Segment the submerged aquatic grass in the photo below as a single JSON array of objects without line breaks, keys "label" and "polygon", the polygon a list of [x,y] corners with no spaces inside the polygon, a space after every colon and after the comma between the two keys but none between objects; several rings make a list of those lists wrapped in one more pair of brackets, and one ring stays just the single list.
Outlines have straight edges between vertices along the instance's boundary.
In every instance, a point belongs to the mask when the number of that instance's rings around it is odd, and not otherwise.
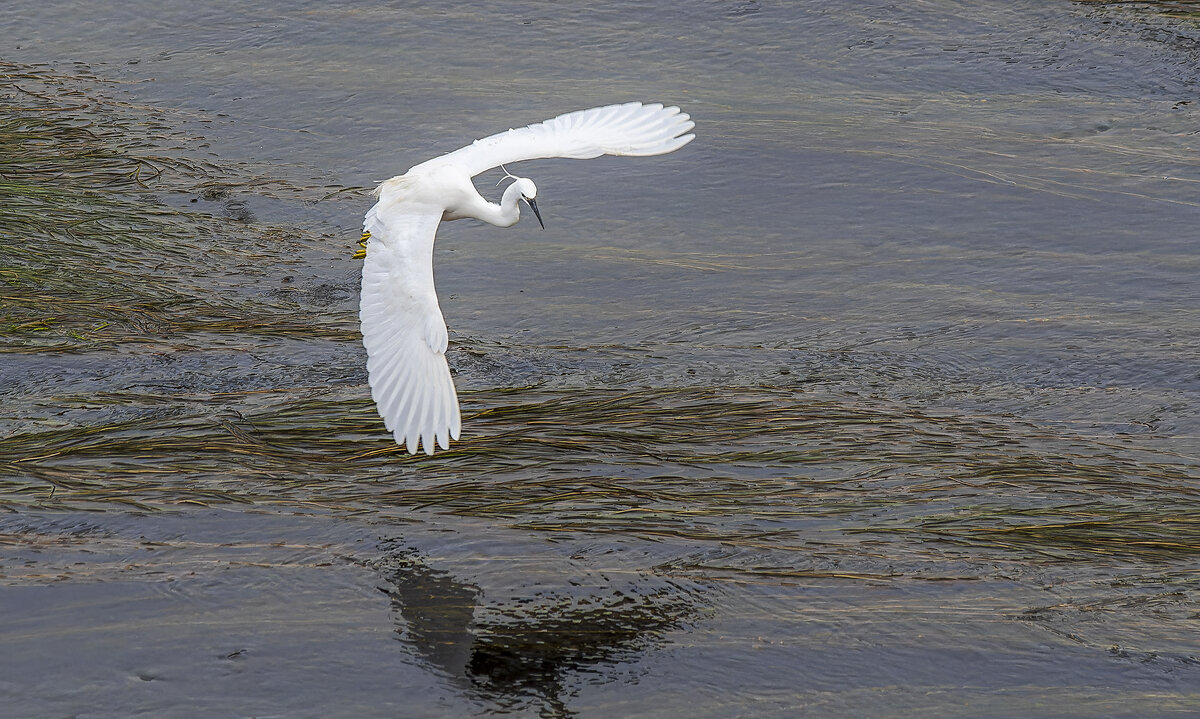
[{"label": "submerged aquatic grass", "polygon": [[232,187],[255,185],[257,180],[233,180],[211,163],[158,153],[186,140],[161,119],[132,114],[123,104],[86,89],[100,80],[0,63],[0,207],[0,352],[22,352],[37,349],[85,349],[90,345],[156,341],[165,333],[208,333],[346,337],[350,329],[339,319],[330,323],[319,316],[295,319],[287,292],[264,293],[254,289],[263,273],[255,266],[282,267],[295,263],[294,234],[204,212],[176,210],[161,201],[160,194],[189,192],[201,197],[224,198]]},{"label": "submerged aquatic grass", "polygon": [[1109,7],[1132,6],[1137,9],[1153,8],[1165,16],[1193,20],[1200,19],[1200,3],[1195,0],[1075,0],[1082,4],[1103,7]]},{"label": "submerged aquatic grass", "polygon": [[[464,395],[468,433],[447,452],[411,457],[385,435],[369,401],[332,394],[302,398],[290,393],[256,393],[240,397],[246,406],[231,412],[229,395],[194,402],[214,405],[207,413],[154,412],[133,420],[13,434],[0,439],[1,466],[15,479],[0,483],[0,498],[8,505],[80,507],[115,502],[153,504],[242,502],[318,506],[349,512],[423,509],[490,518],[530,530],[610,533],[716,542],[735,547],[802,551],[815,540],[844,545],[865,539],[914,548],[928,541],[1048,560],[1113,557],[1167,560],[1200,555],[1200,516],[1195,466],[1166,454],[1130,463],[1117,446],[974,417],[932,415],[868,397],[757,387],[723,389],[677,388],[637,391],[483,392]],[[91,400],[116,405],[163,403],[168,399],[114,395]]]}]

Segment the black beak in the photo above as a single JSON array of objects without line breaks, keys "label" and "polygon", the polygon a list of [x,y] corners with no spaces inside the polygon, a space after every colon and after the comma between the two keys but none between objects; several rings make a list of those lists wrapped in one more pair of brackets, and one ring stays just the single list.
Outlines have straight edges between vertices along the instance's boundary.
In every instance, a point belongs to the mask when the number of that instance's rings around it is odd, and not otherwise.
[{"label": "black beak", "polygon": [[527,198],[524,198],[529,205],[543,230],[545,229],[544,222],[543,222],[535,200]]}]

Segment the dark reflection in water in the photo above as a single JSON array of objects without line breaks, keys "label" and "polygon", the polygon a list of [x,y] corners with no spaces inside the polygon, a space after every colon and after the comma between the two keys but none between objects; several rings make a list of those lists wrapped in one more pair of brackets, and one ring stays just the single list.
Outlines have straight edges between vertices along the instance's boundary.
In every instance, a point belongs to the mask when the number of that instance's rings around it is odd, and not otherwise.
[{"label": "dark reflection in water", "polygon": [[[380,588],[390,597],[397,621],[397,632],[432,669],[445,675],[468,696],[503,714],[536,708],[541,717],[576,717],[568,708],[569,682],[585,675],[600,682],[618,671],[617,666],[696,615],[694,600],[673,583],[647,576],[622,586],[604,579],[599,587],[592,577],[589,589],[540,589],[529,595],[488,602],[479,587],[427,564],[415,550],[399,549],[372,563],[390,585]],[[566,585],[580,585],[571,579]]]},{"label": "dark reflection in water", "polygon": [[432,667],[451,677],[464,677],[470,664],[474,635],[472,627],[476,607],[480,600],[480,589],[445,572],[428,567],[416,557],[400,553],[382,558],[373,564],[390,584],[379,589],[390,597],[398,622],[398,631]]}]

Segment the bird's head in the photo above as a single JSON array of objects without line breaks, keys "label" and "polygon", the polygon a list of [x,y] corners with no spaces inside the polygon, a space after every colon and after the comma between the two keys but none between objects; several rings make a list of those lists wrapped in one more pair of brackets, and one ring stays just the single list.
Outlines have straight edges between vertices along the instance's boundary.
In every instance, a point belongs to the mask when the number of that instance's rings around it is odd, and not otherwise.
[{"label": "bird's head", "polygon": [[530,178],[514,177],[514,184],[521,193],[521,198],[527,201],[536,199],[537,191],[535,183]]},{"label": "bird's head", "polygon": [[[534,213],[541,227],[545,229],[540,213],[536,203],[537,187],[531,179],[514,176],[502,165],[500,165],[506,176],[500,180],[512,179],[513,183],[505,190],[502,203],[514,207],[519,200],[524,200],[530,207]],[[515,193],[517,199],[512,199]]]},{"label": "bird's head", "polygon": [[520,193],[520,199],[524,200],[531,208],[541,227],[545,229],[540,213],[536,203],[537,188],[534,182],[527,178],[515,178],[514,184],[518,189]]}]

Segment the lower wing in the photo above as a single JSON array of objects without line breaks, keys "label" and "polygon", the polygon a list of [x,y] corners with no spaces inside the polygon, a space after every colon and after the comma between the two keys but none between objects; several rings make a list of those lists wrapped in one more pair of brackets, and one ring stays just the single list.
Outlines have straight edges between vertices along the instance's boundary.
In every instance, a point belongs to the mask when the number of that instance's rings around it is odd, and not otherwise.
[{"label": "lower wing", "polygon": [[447,450],[451,438],[458,440],[461,424],[458,402],[446,358],[447,332],[433,285],[432,249],[441,213],[407,212],[394,204],[382,210],[379,203],[367,215],[364,227],[371,234],[363,266],[359,316],[364,345],[368,354],[368,373],[372,396],[389,432],[414,455],[423,443],[425,454],[433,454],[435,444]]}]

